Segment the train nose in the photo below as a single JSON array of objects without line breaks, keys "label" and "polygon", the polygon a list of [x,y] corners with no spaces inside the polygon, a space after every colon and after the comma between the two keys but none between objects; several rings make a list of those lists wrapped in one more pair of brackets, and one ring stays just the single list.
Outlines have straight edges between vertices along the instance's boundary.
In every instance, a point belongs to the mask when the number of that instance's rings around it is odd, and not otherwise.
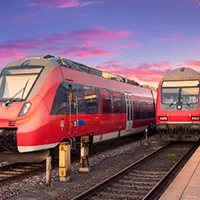
[{"label": "train nose", "polygon": [[[0,121],[1,123],[5,120],[7,120],[8,123],[8,120],[15,120],[17,117],[22,107],[23,103],[24,102],[13,102],[13,103],[6,106],[6,102],[0,102]],[[0,123],[0,125],[1,127],[2,125]]]}]

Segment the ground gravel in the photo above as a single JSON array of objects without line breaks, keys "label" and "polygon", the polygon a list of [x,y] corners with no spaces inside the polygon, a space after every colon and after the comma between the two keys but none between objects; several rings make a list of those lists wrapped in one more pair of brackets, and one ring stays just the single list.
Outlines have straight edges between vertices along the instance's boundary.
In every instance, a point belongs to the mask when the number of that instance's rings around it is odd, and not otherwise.
[{"label": "ground gravel", "polygon": [[[49,199],[70,199],[82,192],[86,190],[109,177],[122,169],[126,166],[139,159],[145,155],[166,144],[160,140],[159,135],[154,135],[149,138],[149,145],[144,145],[144,140],[139,141],[126,144],[116,148],[100,152],[95,155],[92,155],[89,159],[89,163],[92,171],[95,167],[100,165],[107,160],[112,159],[117,159],[120,161],[113,165],[107,165],[106,169],[97,171],[94,175],[88,177],[82,181],[80,180],[70,187],[56,187],[59,180],[58,169],[53,169],[51,174],[52,176],[52,183],[51,187],[45,187],[45,172],[39,172],[34,175],[30,175],[24,178],[18,178],[0,185],[0,197],[20,200],[25,199],[35,199],[33,198],[22,198],[16,196],[26,191],[32,193],[38,194],[38,196],[47,195]],[[77,160],[72,164],[70,173],[75,175],[79,173],[79,164]],[[160,141],[160,143],[156,141]],[[156,145],[153,144],[156,143]]]}]

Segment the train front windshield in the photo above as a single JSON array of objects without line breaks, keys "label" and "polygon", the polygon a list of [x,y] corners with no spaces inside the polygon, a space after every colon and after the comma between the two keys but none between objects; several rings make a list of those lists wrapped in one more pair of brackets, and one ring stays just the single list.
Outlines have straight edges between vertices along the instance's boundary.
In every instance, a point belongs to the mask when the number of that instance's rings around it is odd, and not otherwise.
[{"label": "train front windshield", "polygon": [[197,81],[165,81],[162,83],[161,90],[161,103],[167,105],[171,106],[170,107],[177,104],[177,103],[191,107],[189,106],[192,104],[197,104],[199,100],[199,81],[195,80]]},{"label": "train front windshield", "polygon": [[30,66],[26,68],[21,66],[19,67],[15,67],[5,68],[2,72],[0,76],[0,101],[7,101],[11,99],[15,101],[21,101],[26,99],[28,95],[35,83],[37,78],[41,72],[43,68],[42,67]]}]

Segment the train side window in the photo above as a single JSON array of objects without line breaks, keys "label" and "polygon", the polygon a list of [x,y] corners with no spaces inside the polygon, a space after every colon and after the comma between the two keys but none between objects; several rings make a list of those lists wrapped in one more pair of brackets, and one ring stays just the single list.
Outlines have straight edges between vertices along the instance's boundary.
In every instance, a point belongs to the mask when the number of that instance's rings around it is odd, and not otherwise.
[{"label": "train side window", "polygon": [[143,105],[144,107],[144,105],[142,101],[140,101],[139,104],[139,119],[143,119],[144,117],[144,112],[143,114],[144,111]]},{"label": "train side window", "polygon": [[113,113],[122,113],[122,103],[121,94],[120,93],[112,92],[113,101],[113,105],[114,109],[113,108]]},{"label": "train side window", "polygon": [[90,114],[97,113],[98,111],[98,96],[94,88],[92,87],[87,86],[83,86],[84,91],[85,107],[86,108],[85,113]]},{"label": "train side window", "polygon": [[69,113],[68,104],[68,97],[69,95],[68,84],[66,85],[65,83],[61,83],[57,90],[56,95],[55,95],[52,107],[50,114],[51,115],[65,114]]},{"label": "train side window", "polygon": [[111,99],[109,91],[105,90],[101,90],[100,92],[101,100],[102,109],[102,113],[111,113],[112,109],[111,104]]},{"label": "train side window", "polygon": [[140,106],[139,101],[134,101],[133,106],[134,104],[134,110],[133,108],[134,112],[134,119],[136,120],[140,119]]},{"label": "train side window", "polygon": [[70,84],[69,87],[70,96],[71,104],[71,113],[74,114],[76,113],[76,108],[74,106],[75,103],[78,103],[78,108],[77,106],[78,112],[79,113],[85,113],[85,105],[83,91],[83,87],[82,85],[74,84]]},{"label": "train side window", "polygon": [[125,94],[121,94],[122,108],[122,113],[126,113],[126,105]]}]

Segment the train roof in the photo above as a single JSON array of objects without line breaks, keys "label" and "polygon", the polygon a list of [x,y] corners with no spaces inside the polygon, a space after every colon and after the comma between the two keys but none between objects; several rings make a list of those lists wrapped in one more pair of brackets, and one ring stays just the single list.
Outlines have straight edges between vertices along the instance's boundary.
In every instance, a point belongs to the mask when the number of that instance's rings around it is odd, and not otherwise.
[{"label": "train roof", "polygon": [[[151,95],[150,89],[144,88],[142,88],[139,84],[135,84],[135,82],[131,83],[127,82],[128,79],[124,78],[123,82],[122,80],[118,78],[121,76],[116,75],[117,79],[119,79],[120,80],[117,80],[111,77],[112,78],[105,78],[102,71],[87,66],[67,59],[59,58],[61,57],[55,58],[56,57],[49,55],[45,55],[47,56],[34,56],[24,58],[8,63],[2,70],[6,68],[13,68],[21,66],[25,68],[27,68],[30,66],[45,66],[37,82],[38,85],[41,85],[44,81],[45,80],[47,75],[58,66],[62,66],[64,70],[65,67],[66,69],[72,71],[66,75],[69,79],[73,79],[76,83],[80,84],[84,83],[84,84],[88,85],[92,82],[94,87],[106,88],[113,91],[117,90],[123,92],[130,93],[134,91],[134,95],[136,96],[152,98],[152,93]],[[38,91],[40,87],[41,86],[38,86],[33,89],[30,96],[27,98],[31,99]],[[90,75],[94,75],[95,73],[96,77]],[[118,84],[115,83],[118,82]],[[81,72],[86,72],[84,73]],[[81,76],[81,81],[80,79]]]},{"label": "train roof", "polygon": [[140,86],[136,81],[128,79],[128,78],[120,76],[121,75],[112,74],[108,72],[104,72],[95,68],[90,67],[81,63],[76,62],[65,58],[57,57],[57,58],[51,55],[47,54],[48,55],[34,56],[30,56],[8,63],[4,68],[19,66],[23,65],[27,60],[29,61],[28,65],[33,65],[48,66],[48,69],[45,69],[45,71],[50,71],[54,68],[59,65],[65,67],[75,70],[91,74],[103,77],[103,78],[110,79],[117,81],[122,82],[133,85]]},{"label": "train roof", "polygon": [[200,73],[191,68],[183,67],[182,67],[171,71],[164,76],[161,80],[161,82],[164,81],[172,81],[185,80],[183,81],[188,80],[200,80]]}]

